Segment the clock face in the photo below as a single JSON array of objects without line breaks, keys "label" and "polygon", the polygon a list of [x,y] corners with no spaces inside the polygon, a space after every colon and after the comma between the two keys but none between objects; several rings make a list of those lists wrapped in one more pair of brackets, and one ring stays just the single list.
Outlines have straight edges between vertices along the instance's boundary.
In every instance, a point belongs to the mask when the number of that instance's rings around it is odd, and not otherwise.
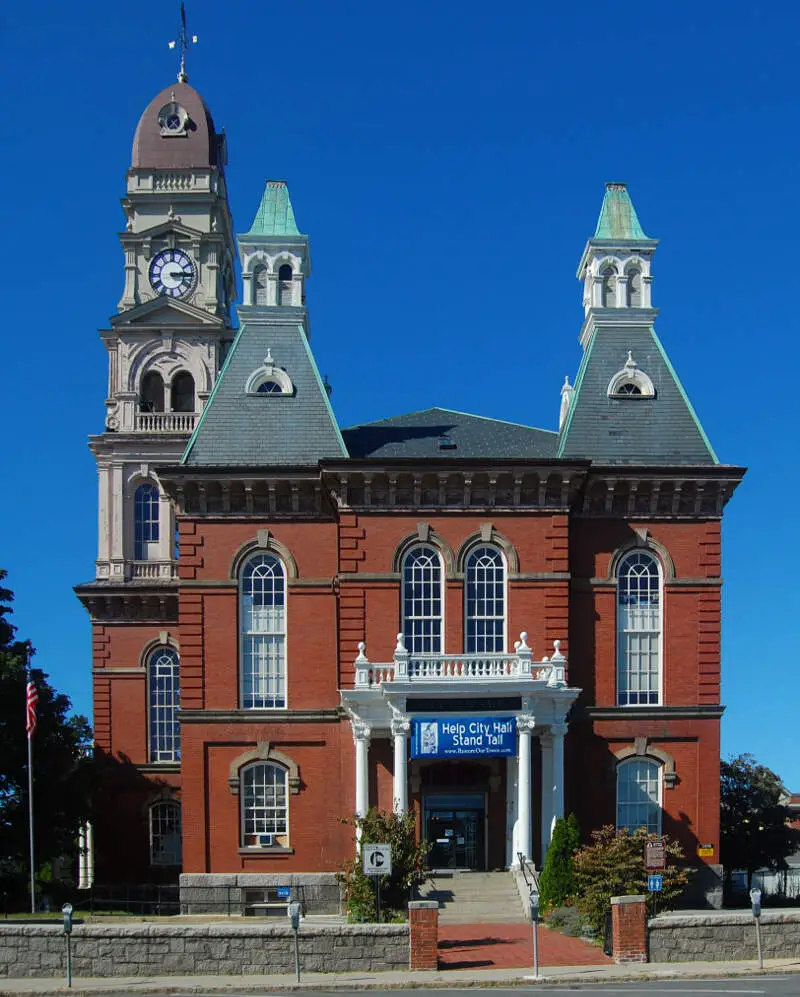
[{"label": "clock face", "polygon": [[189,256],[181,250],[173,249],[168,249],[159,253],[153,260],[150,266],[149,277],[152,286],[157,294],[174,297],[185,297],[193,288],[196,280],[197,272],[195,264]]}]

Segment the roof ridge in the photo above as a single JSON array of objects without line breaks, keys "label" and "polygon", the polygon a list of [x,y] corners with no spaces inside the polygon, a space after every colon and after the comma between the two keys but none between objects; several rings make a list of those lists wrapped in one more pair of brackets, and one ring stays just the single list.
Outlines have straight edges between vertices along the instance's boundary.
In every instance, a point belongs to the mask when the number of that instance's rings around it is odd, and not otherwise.
[{"label": "roof ridge", "polygon": [[439,406],[428,406],[428,407],[398,414],[393,416],[389,416],[363,423],[358,423],[347,427],[342,431],[347,431],[374,425],[392,420],[429,412],[441,412],[459,415],[505,425],[515,426],[533,431],[546,433],[557,436],[558,432],[511,421],[461,411]]}]

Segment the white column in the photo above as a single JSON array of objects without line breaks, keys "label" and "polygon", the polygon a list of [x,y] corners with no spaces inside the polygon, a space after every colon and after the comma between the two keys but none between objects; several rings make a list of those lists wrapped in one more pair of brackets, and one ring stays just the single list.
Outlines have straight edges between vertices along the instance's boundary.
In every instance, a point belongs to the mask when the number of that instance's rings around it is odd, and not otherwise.
[{"label": "white column", "polygon": [[407,718],[398,716],[391,721],[391,731],[393,736],[394,746],[393,802],[395,814],[403,814],[408,808],[407,740],[410,728],[410,723]]},{"label": "white column", "polygon": [[352,725],[356,756],[356,767],[355,771],[356,785],[356,814],[361,817],[365,817],[369,806],[368,797],[368,752],[371,732],[369,726],[362,722],[353,720]]},{"label": "white column", "polygon": [[549,734],[545,734],[540,737],[541,755],[541,863],[542,867],[550,843],[552,830],[553,798],[553,737]]},{"label": "white column", "polygon": [[564,740],[567,730],[567,724],[554,724],[551,728],[553,739],[553,826],[558,818],[564,818]]},{"label": "white column", "polygon": [[506,756],[506,835],[507,845],[506,864],[508,868],[516,867],[518,847],[517,798],[517,783],[518,773],[516,756]]},{"label": "white column", "polygon": [[518,732],[518,849],[526,859],[531,859],[531,800],[532,790],[531,767],[531,747],[532,731],[535,725],[534,718],[528,714],[521,714],[516,717]]}]

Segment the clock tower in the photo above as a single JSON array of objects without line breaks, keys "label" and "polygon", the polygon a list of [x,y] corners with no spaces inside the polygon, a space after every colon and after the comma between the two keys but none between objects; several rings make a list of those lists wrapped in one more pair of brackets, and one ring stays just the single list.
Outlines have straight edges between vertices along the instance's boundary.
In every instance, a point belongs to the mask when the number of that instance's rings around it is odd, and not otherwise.
[{"label": "clock tower", "polygon": [[122,206],[126,225],[120,237],[124,258],[122,287],[116,313],[99,333],[110,358],[104,432],[90,439],[99,475],[99,533],[95,583],[78,587],[78,593],[98,622],[108,617],[152,620],[166,625],[176,605],[173,513],[157,482],[159,465],[178,462],[211,392],[233,332],[230,315],[235,294],[233,229],[226,188],[226,138],[216,128],[207,104],[181,73],[177,82],[165,88],[149,103],[136,128]]}]

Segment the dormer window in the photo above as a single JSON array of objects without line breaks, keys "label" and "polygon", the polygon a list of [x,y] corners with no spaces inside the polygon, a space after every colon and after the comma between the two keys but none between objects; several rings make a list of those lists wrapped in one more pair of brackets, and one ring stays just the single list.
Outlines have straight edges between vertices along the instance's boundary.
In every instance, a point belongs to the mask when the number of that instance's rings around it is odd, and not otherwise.
[{"label": "dormer window", "polygon": [[186,136],[189,119],[188,111],[175,101],[171,101],[160,109],[158,115],[158,119],[161,130],[161,135],[171,137],[182,136]]},{"label": "dormer window", "polygon": [[642,371],[632,356],[632,352],[628,350],[628,356],[623,368],[614,375],[608,385],[607,394],[609,398],[655,398],[655,389],[652,381],[647,374]]},{"label": "dormer window", "polygon": [[245,390],[248,395],[292,396],[295,389],[290,377],[285,370],[277,365],[268,349],[267,353],[262,366],[253,371],[248,379]]}]

